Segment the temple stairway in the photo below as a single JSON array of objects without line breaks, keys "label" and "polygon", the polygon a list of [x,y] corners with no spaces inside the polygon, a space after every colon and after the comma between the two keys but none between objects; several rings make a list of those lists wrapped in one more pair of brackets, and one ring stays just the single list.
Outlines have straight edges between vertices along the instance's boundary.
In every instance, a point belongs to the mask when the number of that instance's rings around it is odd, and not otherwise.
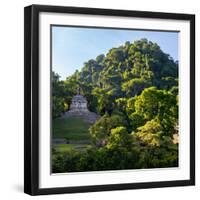
[{"label": "temple stairway", "polygon": [[97,121],[100,117],[99,115],[93,112],[87,111],[79,111],[69,110],[69,111],[65,113],[62,117],[77,117],[81,118],[86,121],[92,124],[96,122],[96,119]]}]

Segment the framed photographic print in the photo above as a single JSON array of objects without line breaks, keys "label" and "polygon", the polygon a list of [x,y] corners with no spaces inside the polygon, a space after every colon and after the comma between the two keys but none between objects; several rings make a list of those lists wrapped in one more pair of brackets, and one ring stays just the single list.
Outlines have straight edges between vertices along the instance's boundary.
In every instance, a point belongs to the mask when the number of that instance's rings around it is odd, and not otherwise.
[{"label": "framed photographic print", "polygon": [[181,14],[88,8],[33,5],[25,8],[25,74],[24,165],[24,192],[32,195],[116,190],[195,185],[195,16],[190,14]]}]

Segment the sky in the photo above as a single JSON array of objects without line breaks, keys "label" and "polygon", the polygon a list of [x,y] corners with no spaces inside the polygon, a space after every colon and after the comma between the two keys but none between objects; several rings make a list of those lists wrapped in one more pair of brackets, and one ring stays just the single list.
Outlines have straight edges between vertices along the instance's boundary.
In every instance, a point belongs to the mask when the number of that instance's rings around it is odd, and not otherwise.
[{"label": "sky", "polygon": [[84,62],[86,62],[90,59],[94,59],[100,54],[106,54],[110,49],[114,47],[118,47],[122,45],[127,41],[133,42],[140,39],[145,38],[149,40],[158,44],[164,52],[170,55],[175,61],[178,60],[178,33],[176,32],[151,31],[133,30],[106,29],[100,28],[64,27],[54,26],[52,28],[52,70],[59,74],[63,80],[67,77],[73,74],[76,70],[80,70],[83,66]]}]

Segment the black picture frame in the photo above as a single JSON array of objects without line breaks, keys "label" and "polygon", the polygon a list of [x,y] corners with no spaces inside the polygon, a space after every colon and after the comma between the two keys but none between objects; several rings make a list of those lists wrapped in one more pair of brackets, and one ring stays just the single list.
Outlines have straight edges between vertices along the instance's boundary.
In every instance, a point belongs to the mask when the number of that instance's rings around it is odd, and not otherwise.
[{"label": "black picture frame", "polygon": [[[73,7],[52,6],[42,5],[32,5],[24,8],[24,14],[24,192],[31,195],[40,195],[53,194],[68,193],[87,192],[132,189],[153,188],[164,187],[180,186],[195,185],[195,15],[187,14],[182,14],[139,11],[102,9],[93,8]],[[133,183],[84,186],[73,187],[39,188],[39,12],[66,13],[86,14],[105,16],[115,16],[134,17],[160,19],[181,20],[187,20],[190,24],[190,134],[190,159],[190,179],[188,180],[167,181],[157,182]]]}]

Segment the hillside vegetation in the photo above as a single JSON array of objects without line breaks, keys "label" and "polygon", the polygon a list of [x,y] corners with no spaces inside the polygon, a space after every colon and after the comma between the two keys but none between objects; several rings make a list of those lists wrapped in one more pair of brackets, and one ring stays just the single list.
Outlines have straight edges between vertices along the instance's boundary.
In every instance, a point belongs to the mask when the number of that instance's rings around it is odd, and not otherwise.
[{"label": "hillside vegetation", "polygon": [[120,169],[152,168],[156,167],[171,167],[178,166],[178,143],[173,138],[178,135],[178,62],[173,60],[169,55],[163,52],[157,44],[145,39],[141,39],[133,43],[127,42],[122,46],[110,49],[106,55],[100,55],[86,62],[80,71],[76,71],[72,76],[68,77],[63,81],[59,80],[59,75],[53,72],[52,80],[53,88],[52,94],[53,98],[53,119],[55,119],[68,109],[72,98],[76,93],[78,87],[81,87],[81,93],[87,98],[89,110],[97,113],[102,116],[96,123],[89,128],[91,139],[93,145],[83,152],[74,151],[61,154],[54,155],[53,166],[53,172],[74,171],[82,171]]}]

